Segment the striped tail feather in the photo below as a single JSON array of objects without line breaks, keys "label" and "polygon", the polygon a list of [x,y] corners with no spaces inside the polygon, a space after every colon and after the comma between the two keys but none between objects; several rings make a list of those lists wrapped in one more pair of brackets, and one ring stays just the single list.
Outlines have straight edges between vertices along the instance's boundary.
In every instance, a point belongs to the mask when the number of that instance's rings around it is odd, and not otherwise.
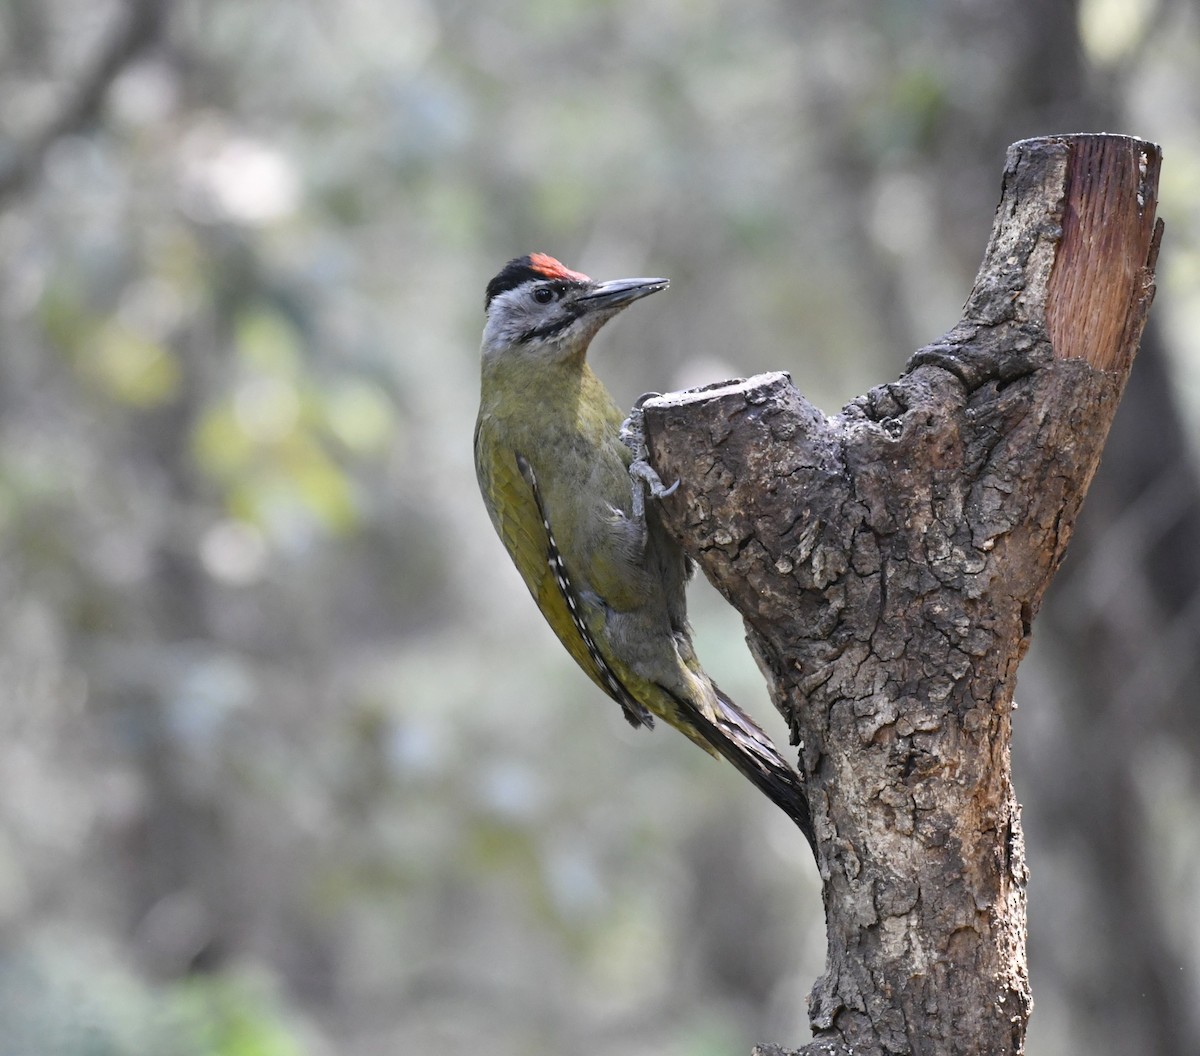
[{"label": "striped tail feather", "polygon": [[697,707],[672,695],[692,720],[694,727],[711,746],[789,816],[802,832],[816,856],[816,839],[803,779],[780,755],[769,738],[754,721],[713,684],[721,713],[715,721],[703,715]]}]

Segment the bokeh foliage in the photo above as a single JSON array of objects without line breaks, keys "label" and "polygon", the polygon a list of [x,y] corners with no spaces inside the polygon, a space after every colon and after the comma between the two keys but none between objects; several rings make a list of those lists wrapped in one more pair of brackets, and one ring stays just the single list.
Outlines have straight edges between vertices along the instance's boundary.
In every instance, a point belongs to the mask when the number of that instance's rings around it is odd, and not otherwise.
[{"label": "bokeh foliage", "polygon": [[[507,257],[542,248],[595,275],[669,274],[673,290],[612,324],[593,357],[618,398],[781,368],[829,410],[899,371],[911,350],[953,324],[986,236],[1005,146],[1015,138],[1085,126],[1098,97],[1137,134],[1165,144],[1159,306],[1181,405],[1194,423],[1199,392],[1200,25],[1186,2],[1019,4],[1009,13],[944,2],[789,3],[361,0],[6,0],[0,7],[0,588],[0,922],[0,1053],[244,1056],[397,1053],[718,1053],[807,1036],[804,998],[824,954],[817,876],[788,821],[677,737],[636,735],[572,666],[530,604],[487,524],[470,465],[483,285]],[[1164,750],[1151,757],[1165,859],[1153,880],[1183,933],[1200,938],[1195,885],[1196,759]],[[765,721],[775,719],[732,614],[700,586],[695,601],[699,654],[732,695]],[[1034,962],[1034,1037],[1050,1051],[1106,1051],[1057,961]],[[124,19],[146,19],[145,37],[78,120],[46,137]],[[1073,893],[1081,865],[1058,853],[1044,872],[1034,843],[1033,875],[1083,957],[1094,922]],[[1048,94],[1013,69],[1035,49],[1035,30],[1073,42],[1079,97]],[[1035,805],[1039,776],[1018,766],[1018,791]],[[1195,940],[1181,969],[1196,987]]]}]

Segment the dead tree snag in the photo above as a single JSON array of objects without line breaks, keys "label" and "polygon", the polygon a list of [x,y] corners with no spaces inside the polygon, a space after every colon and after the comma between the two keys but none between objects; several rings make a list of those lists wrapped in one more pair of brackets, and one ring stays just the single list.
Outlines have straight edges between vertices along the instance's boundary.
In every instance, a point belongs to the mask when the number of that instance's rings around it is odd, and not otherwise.
[{"label": "dead tree snag", "polygon": [[1042,597],[1064,553],[1134,356],[1154,289],[1152,273],[1162,224],[1154,222],[1159,148],[1124,136],[1078,135],[1022,141],[1009,149],[992,236],[961,321],[941,340],[916,352],[900,379],[872,390],[830,418],[808,403],[781,373],[650,400],[644,405],[651,460],[663,478],[683,484],[661,507],[670,528],[745,620],[749,641],[798,746],[817,829],[828,934],[827,972],[813,988],[809,1011],[815,1039],[804,1053],[1022,1053],[1031,1000],[1025,960],[1026,873],[1018,807],[1009,772],[1014,680]]}]

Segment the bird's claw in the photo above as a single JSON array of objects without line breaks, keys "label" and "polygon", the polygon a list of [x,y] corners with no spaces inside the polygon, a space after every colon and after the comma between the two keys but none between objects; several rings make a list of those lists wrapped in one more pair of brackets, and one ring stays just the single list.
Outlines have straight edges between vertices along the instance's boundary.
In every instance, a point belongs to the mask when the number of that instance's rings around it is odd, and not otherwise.
[{"label": "bird's claw", "polygon": [[643,405],[646,400],[662,394],[655,392],[647,392],[638,397],[631,413],[621,426],[620,438],[632,452],[633,459],[629,467],[629,473],[632,479],[632,521],[641,528],[643,538],[645,531],[645,492],[647,488],[655,499],[665,499],[676,492],[681,482],[677,480],[669,486],[664,485],[659,475],[648,462],[643,421]]},{"label": "bird's claw", "polygon": [[645,443],[643,423],[643,405],[646,400],[662,394],[652,391],[641,394],[635,401],[633,409],[630,414],[623,422],[620,428],[619,436],[622,441],[632,452],[636,461],[644,461],[647,452]]},{"label": "bird's claw", "polygon": [[641,490],[636,483],[640,481],[647,486],[652,496],[659,499],[670,497],[676,492],[681,482],[677,480],[669,486],[664,485],[657,472],[643,459],[635,459],[629,467],[629,472],[635,483],[635,492]]},{"label": "bird's claw", "polygon": [[655,479],[649,482],[653,496],[660,499],[669,497],[675,493],[680,486],[681,480],[678,479],[668,487],[663,485],[661,480],[655,473]]}]

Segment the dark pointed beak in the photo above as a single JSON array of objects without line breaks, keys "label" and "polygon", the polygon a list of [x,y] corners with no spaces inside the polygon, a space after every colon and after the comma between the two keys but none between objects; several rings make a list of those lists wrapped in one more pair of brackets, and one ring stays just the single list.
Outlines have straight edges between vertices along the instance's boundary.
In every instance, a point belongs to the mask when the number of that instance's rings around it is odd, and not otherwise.
[{"label": "dark pointed beak", "polygon": [[605,310],[623,307],[639,299],[665,289],[669,286],[669,280],[665,278],[628,278],[599,283],[592,291],[579,298],[577,303],[588,311]]}]

